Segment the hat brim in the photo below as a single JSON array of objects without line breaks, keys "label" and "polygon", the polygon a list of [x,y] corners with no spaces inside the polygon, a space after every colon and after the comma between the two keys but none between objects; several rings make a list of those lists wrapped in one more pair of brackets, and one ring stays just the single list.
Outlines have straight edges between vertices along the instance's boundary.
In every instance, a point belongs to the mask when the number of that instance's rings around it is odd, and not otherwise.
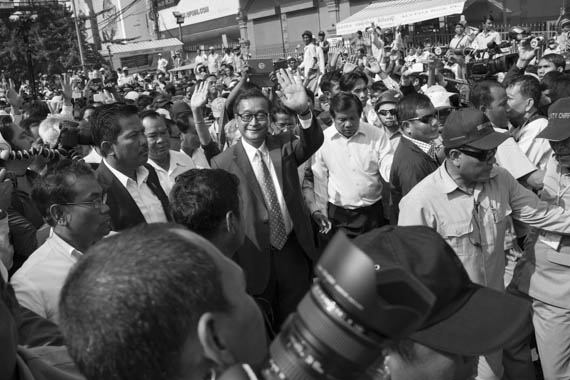
[{"label": "hat brim", "polygon": [[535,137],[545,139],[552,141],[562,141],[570,138],[570,126],[562,124],[554,125],[549,125]]},{"label": "hat brim", "polygon": [[465,143],[464,145],[472,147],[481,150],[489,150],[497,148],[499,145],[509,138],[509,135],[505,133],[501,133],[494,131],[486,135],[481,138],[471,142]]},{"label": "hat brim", "polygon": [[429,327],[412,334],[410,338],[415,341],[431,348],[445,352],[468,356],[474,356],[488,354],[503,348],[512,346],[519,342],[530,334],[532,329],[530,303],[524,299],[500,292],[496,290],[473,284],[474,290],[473,294],[463,306],[450,317]]}]

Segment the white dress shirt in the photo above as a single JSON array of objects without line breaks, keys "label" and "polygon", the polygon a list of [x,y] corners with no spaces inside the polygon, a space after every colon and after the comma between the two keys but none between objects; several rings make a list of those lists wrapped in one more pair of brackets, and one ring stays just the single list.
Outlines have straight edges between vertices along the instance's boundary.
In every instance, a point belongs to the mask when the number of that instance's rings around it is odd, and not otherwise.
[{"label": "white dress shirt", "polygon": [[152,191],[146,182],[149,174],[148,170],[143,165],[136,169],[136,181],[135,181],[124,174],[111,167],[104,159],[103,163],[108,167],[111,172],[127,190],[137,205],[144,217],[147,223],[154,223],[167,222],[167,220],[162,204],[157,196]]},{"label": "white dress shirt", "polygon": [[[349,209],[354,209],[369,206],[379,201],[382,196],[382,184],[380,180],[380,175],[388,183],[393,159],[393,151],[388,138],[383,130],[372,126],[361,121],[358,131],[348,139],[340,134],[334,125],[324,131],[324,141],[322,147],[315,153],[312,169],[314,177],[316,202],[321,212],[326,215],[327,201],[337,206]],[[327,194],[328,199],[323,199],[322,194]],[[321,191],[324,187],[327,191]]]},{"label": "white dress shirt", "polygon": [[164,169],[149,157],[148,163],[155,168],[157,174],[161,185],[166,194],[169,195],[171,190],[175,183],[177,176],[189,170],[198,167],[189,156],[184,153],[170,150],[169,170]]},{"label": "white dress shirt", "polygon": [[10,281],[15,291],[16,297],[20,305],[53,322],[58,323],[58,305],[60,293],[67,275],[82,253],[74,248],[52,231],[50,237],[35,251],[29,257],[13,276]]}]

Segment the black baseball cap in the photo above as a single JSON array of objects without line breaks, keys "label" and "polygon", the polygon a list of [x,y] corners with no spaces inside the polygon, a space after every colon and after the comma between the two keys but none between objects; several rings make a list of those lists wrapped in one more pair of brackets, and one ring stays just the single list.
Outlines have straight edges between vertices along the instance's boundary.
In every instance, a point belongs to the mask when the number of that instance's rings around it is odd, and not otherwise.
[{"label": "black baseball cap", "polygon": [[453,249],[447,243],[434,229],[424,226],[411,226],[405,227],[387,226],[366,233],[355,238],[352,242],[364,252],[381,268],[399,268],[415,277],[435,295],[436,299],[431,311],[418,330],[410,335],[410,339],[436,350],[467,356],[483,355],[514,344],[531,333],[530,310],[530,303],[521,298],[473,283]]},{"label": "black baseball cap", "polygon": [[445,123],[442,134],[443,144],[445,148],[457,148],[463,146],[467,146],[482,150],[489,150],[494,149],[508,138],[508,134],[499,133],[495,131],[491,123],[482,111],[467,108],[453,111],[448,117]]},{"label": "black baseball cap", "polygon": [[570,97],[562,98],[554,102],[548,109],[548,125],[544,130],[537,135],[537,138],[543,138],[552,141],[562,141],[570,138]]}]

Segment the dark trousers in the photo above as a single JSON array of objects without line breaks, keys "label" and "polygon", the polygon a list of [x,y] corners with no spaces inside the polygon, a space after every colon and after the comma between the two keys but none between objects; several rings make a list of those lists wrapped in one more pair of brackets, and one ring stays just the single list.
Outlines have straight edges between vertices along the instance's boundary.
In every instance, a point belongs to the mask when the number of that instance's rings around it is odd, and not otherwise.
[{"label": "dark trousers", "polygon": [[270,318],[273,329],[277,332],[281,325],[290,314],[295,311],[298,304],[309,289],[311,284],[312,270],[312,264],[299,244],[294,233],[291,232],[284,247],[280,250],[272,248],[270,253],[271,257],[271,271],[268,285],[265,291],[260,295],[256,297],[263,300],[271,306],[272,314]]},{"label": "dark trousers", "polygon": [[332,224],[332,235],[339,230],[343,231],[349,238],[353,238],[364,233],[387,224],[387,220],[384,216],[382,200],[380,200],[372,205],[355,209],[348,209],[337,206],[331,203],[328,204],[328,217]]}]

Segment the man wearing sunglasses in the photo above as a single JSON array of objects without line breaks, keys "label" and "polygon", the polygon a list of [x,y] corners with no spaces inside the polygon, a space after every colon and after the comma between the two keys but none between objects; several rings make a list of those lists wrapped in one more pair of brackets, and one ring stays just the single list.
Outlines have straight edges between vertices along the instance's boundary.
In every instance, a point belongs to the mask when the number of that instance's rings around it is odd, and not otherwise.
[{"label": "man wearing sunglasses", "polygon": [[394,154],[394,161],[392,167],[390,179],[391,209],[390,218],[394,224],[398,218],[398,205],[403,196],[407,194],[415,185],[428,175],[437,169],[440,163],[437,157],[435,140],[439,138],[439,124],[436,111],[428,96],[416,93],[405,96],[398,104],[398,117],[402,122],[402,138],[399,145]]},{"label": "man wearing sunglasses", "polygon": [[[531,191],[520,185],[508,171],[495,165],[495,150],[509,136],[495,131],[482,111],[470,109],[461,109],[453,112],[448,118],[442,134],[446,159],[444,164],[418,184],[400,202],[399,225],[427,225],[438,231],[455,250],[473,282],[504,291],[505,258],[504,247],[505,233],[509,225],[509,217],[545,231],[570,234],[570,212],[542,201]],[[514,362],[505,360],[509,357],[499,352],[485,356],[485,360],[479,360],[479,371],[481,378],[490,379],[501,378],[504,364],[507,378],[522,378],[513,374],[516,369],[532,372],[531,362],[519,362],[518,368],[512,366]]]},{"label": "man wearing sunglasses", "polygon": [[20,305],[53,322],[58,323],[58,305],[59,295],[65,279],[70,269],[88,248],[110,232],[110,219],[109,208],[105,203],[106,196],[89,165],[79,161],[63,160],[53,167],[35,184],[32,196],[43,216],[52,228],[49,238],[27,259],[22,267],[12,277],[11,282]]},{"label": "man wearing sunglasses", "polygon": [[400,141],[402,135],[397,115],[397,105],[403,96],[400,93],[392,90],[388,90],[381,93],[374,105],[374,111],[376,112],[382,128],[388,137],[393,150],[396,150]]}]

